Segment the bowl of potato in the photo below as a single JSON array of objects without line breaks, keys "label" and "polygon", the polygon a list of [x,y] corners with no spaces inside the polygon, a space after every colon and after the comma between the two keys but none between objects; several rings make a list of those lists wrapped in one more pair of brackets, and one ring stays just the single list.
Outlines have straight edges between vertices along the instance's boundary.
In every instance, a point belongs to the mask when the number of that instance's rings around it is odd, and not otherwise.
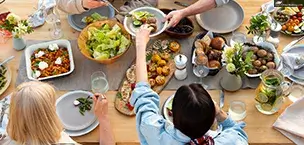
[{"label": "bowl of potato", "polygon": [[254,45],[255,44],[245,43],[244,46],[243,59],[245,59],[247,53],[251,51],[252,53],[253,51],[252,60],[252,65],[253,67],[246,72],[248,73],[244,73],[249,77],[259,77],[265,70],[270,69],[277,69],[278,65],[279,67],[280,59],[278,53],[273,44],[266,42],[261,42]]}]

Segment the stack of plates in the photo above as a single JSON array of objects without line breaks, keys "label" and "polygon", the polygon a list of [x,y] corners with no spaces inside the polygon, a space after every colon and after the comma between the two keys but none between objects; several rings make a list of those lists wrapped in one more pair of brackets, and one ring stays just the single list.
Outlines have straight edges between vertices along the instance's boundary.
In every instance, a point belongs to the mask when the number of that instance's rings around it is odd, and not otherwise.
[{"label": "stack of plates", "polygon": [[[300,84],[300,85],[304,85],[304,67],[301,67],[303,68],[294,71],[293,75],[289,76],[288,78],[294,82]],[[284,53],[292,53],[303,54],[304,56],[304,50],[303,52],[304,47],[303,43],[302,45],[296,45],[291,48]]]},{"label": "stack of plates", "polygon": [[56,111],[61,121],[66,133],[70,136],[80,136],[88,133],[95,129],[99,124],[99,123],[93,112],[93,105],[92,103],[92,108],[90,111],[86,111],[82,116],[79,112],[79,108],[75,106],[74,106],[73,102],[78,98],[83,97],[93,96],[94,95],[90,92],[84,91],[74,91],[67,93],[57,99],[56,104]]}]

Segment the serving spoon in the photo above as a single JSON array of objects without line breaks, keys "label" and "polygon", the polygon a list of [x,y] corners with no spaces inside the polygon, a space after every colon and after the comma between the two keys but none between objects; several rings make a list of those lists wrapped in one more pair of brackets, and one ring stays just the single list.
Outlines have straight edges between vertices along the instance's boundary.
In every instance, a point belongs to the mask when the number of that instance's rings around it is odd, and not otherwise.
[{"label": "serving spoon", "polygon": [[4,65],[5,64],[14,58],[14,56],[10,56],[10,57],[6,59],[2,62],[1,61],[0,66]]}]

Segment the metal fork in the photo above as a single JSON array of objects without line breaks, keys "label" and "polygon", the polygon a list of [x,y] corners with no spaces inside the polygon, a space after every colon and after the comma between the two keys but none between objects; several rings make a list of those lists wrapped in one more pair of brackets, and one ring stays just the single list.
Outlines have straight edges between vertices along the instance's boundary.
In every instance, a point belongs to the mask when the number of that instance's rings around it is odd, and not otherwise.
[{"label": "metal fork", "polygon": [[294,40],[284,47],[283,52],[285,52],[289,51],[292,47],[293,46],[299,42],[304,39],[304,36],[300,37],[299,39],[295,40]]}]

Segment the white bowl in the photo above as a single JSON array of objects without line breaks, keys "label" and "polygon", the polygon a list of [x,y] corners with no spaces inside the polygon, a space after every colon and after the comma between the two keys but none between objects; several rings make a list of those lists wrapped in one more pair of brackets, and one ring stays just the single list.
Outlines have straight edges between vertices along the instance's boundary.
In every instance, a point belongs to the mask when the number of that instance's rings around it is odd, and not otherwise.
[{"label": "white bowl", "polygon": [[[267,51],[269,51],[273,52],[274,58],[274,63],[276,64],[276,68],[278,67],[280,62],[280,58],[276,49],[273,44],[272,44],[268,42],[260,42],[256,44],[256,45],[261,47]],[[261,73],[257,74],[249,74],[246,72],[245,74],[249,77],[260,77]],[[248,49],[248,48],[244,50],[245,51],[249,50]]]},{"label": "white bowl", "polygon": [[[25,53],[26,69],[27,75],[30,80],[39,80],[39,81],[64,76],[69,74],[73,72],[75,68],[74,62],[73,59],[72,51],[70,42],[67,40],[63,40],[57,40],[51,41],[35,44],[32,45],[26,48]],[[48,48],[49,45],[54,43],[58,45],[59,46],[67,48],[68,54],[69,52],[70,67],[70,71],[69,71],[66,73],[50,76],[42,78],[35,78],[32,76],[33,72],[31,68],[31,56],[34,52],[36,50],[40,48]]]},{"label": "white bowl", "polygon": [[[167,21],[163,23],[162,20],[164,20],[166,15],[160,10],[156,8],[152,7],[140,7],[135,9],[128,13],[131,14],[138,11],[146,11],[150,13],[155,15],[155,17],[157,20],[157,28],[156,32],[150,34],[150,37],[153,37],[158,35],[165,31],[167,27],[168,23],[168,21]],[[128,33],[132,35],[133,36],[135,36],[139,28],[133,26],[132,17],[125,17],[124,22],[124,26]]]}]

